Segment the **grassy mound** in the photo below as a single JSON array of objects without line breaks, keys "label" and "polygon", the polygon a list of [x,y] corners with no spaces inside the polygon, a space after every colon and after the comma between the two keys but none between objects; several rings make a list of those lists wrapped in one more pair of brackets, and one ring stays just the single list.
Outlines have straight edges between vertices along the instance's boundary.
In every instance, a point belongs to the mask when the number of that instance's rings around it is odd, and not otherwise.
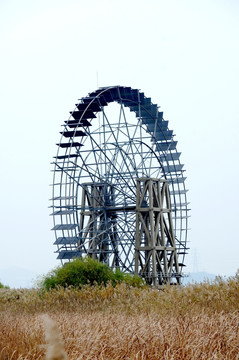
[{"label": "grassy mound", "polygon": [[71,262],[67,263],[63,267],[58,267],[46,275],[40,283],[40,287],[46,290],[55,289],[53,288],[62,287],[66,288],[70,286],[73,287],[79,287],[88,284],[92,285],[96,284],[100,285],[110,283],[114,286],[118,283],[124,282],[131,286],[141,287],[145,285],[143,279],[138,276],[127,274],[125,274],[119,270],[113,271],[107,265],[100,262],[94,259],[87,257],[83,259],[76,259]]}]

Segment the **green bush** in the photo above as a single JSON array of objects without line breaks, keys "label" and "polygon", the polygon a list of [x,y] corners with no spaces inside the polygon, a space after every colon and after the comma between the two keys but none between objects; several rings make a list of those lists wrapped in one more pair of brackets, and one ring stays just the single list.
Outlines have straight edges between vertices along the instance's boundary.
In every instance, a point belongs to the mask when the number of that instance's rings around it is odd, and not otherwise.
[{"label": "green bush", "polygon": [[3,285],[0,281],[0,288],[2,288],[9,289],[9,286],[7,286]]},{"label": "green bush", "polygon": [[63,267],[58,267],[46,275],[40,283],[40,287],[46,290],[58,287],[77,287],[88,284],[92,285],[96,284],[101,285],[105,285],[110,282],[111,282],[114,287],[118,283],[124,282],[131,286],[141,287],[145,285],[143,279],[138,276],[131,275],[129,274],[125,274],[119,270],[113,271],[110,268],[110,267],[92,258],[87,257],[82,259],[76,259],[71,262],[67,263]]}]

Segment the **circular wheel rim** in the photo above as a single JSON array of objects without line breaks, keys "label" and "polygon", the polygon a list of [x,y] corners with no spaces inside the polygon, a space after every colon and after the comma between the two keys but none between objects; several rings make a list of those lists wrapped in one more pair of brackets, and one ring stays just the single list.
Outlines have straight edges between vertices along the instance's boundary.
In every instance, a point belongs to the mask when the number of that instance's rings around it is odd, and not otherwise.
[{"label": "circular wheel rim", "polygon": [[[128,87],[114,86],[99,89],[82,98],[63,125],[63,129],[58,147],[57,154],[54,159],[53,192],[52,201],[54,228],[56,239],[54,243],[57,247],[58,259],[64,262],[80,256],[91,255],[92,245],[89,238],[84,238],[87,224],[80,224],[82,208],[81,197],[85,184],[104,184],[106,192],[112,187],[114,195],[110,202],[122,210],[110,214],[104,204],[103,210],[96,213],[102,219],[101,234],[97,228],[98,246],[94,256],[112,266],[128,272],[134,272],[134,250],[135,212],[127,209],[136,202],[136,179],[142,177],[152,177],[166,179],[169,184],[173,220],[179,265],[182,273],[187,247],[188,215],[187,191],[185,187],[184,169],[180,161],[180,154],[177,150],[177,143],[174,139],[173,131],[168,129],[168,121],[163,120],[163,113],[158,111],[158,106],[152,103],[150,98],[146,97],[142,91]],[[106,109],[113,105],[118,104],[119,113],[113,117],[114,107],[108,115]],[[112,235],[116,233],[117,237],[112,241]],[[87,222],[86,215],[83,221]]]}]

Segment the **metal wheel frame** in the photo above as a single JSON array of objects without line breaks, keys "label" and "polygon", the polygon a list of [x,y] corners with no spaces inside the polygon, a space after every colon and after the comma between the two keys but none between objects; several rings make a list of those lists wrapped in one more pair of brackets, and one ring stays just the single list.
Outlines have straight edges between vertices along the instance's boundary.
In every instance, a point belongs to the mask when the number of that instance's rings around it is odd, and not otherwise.
[{"label": "metal wheel frame", "polygon": [[[180,153],[176,150],[177,143],[174,139],[173,131],[169,130],[167,121],[163,119],[163,113],[158,111],[158,107],[147,97],[137,89],[119,86],[113,86],[99,89],[82,98],[71,113],[70,117],[64,124],[62,134],[54,161],[52,196],[53,219],[55,232],[58,257],[63,263],[77,257],[89,255],[107,263],[113,268],[118,267],[125,272],[134,272],[135,220],[136,185],[137,178],[152,177],[166,180],[169,185],[172,214],[180,272],[182,273],[187,247],[188,213],[187,193],[183,166],[180,162]],[[96,184],[104,184],[106,193],[97,200],[98,207],[92,210],[93,202],[89,203],[83,208],[82,197],[83,189],[92,185],[101,187]],[[96,228],[94,236],[86,235],[86,225],[90,218]],[[105,197],[110,186],[114,194],[110,204],[105,205]],[[89,243],[94,238],[98,240],[93,251]],[[119,115],[115,116],[115,104],[118,104]],[[117,249],[112,243],[112,235],[117,243]],[[107,116],[107,110],[112,104],[113,108]],[[93,216],[102,219],[92,221]]]}]

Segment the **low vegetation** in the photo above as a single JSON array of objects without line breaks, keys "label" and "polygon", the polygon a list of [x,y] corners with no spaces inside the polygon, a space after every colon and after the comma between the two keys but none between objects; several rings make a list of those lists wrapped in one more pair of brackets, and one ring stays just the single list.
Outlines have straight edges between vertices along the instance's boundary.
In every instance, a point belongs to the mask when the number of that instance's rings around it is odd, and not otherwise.
[{"label": "low vegetation", "polygon": [[66,288],[70,286],[76,288],[80,287],[87,284],[92,285],[98,284],[106,286],[109,282],[114,286],[117,284],[124,282],[125,283],[132,286],[141,287],[145,285],[143,279],[138,276],[134,276],[129,274],[124,273],[119,270],[113,271],[109,266],[89,257],[81,259],[75,259],[74,261],[66,263],[64,266],[58,267],[45,276],[39,284],[42,289],[48,290],[53,289],[58,287],[62,287]]},{"label": "low vegetation", "polygon": [[97,359],[112,360],[145,360],[172,359],[176,360],[203,359],[207,360],[214,359],[239,359],[239,272],[235,277],[225,280],[219,277],[213,283],[207,282],[179,287],[175,286],[167,286],[159,290],[148,287],[134,287],[124,282],[113,284],[108,282],[103,286],[96,283],[77,286],[30,289],[20,289],[16,290],[0,289],[0,360],[35,360],[39,359],[56,360],[64,359],[75,360]]},{"label": "low vegetation", "polygon": [[0,281],[0,289],[5,288],[9,289],[9,286],[3,285]]}]

